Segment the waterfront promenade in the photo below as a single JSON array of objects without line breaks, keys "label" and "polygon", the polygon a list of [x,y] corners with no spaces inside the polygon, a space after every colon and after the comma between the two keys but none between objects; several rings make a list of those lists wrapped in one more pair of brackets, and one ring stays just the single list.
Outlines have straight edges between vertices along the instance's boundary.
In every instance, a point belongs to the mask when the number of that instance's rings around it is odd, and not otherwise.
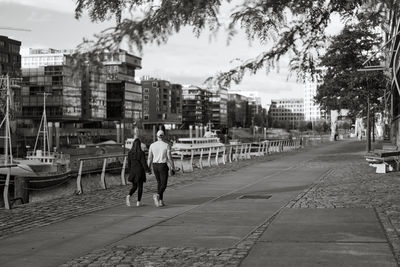
[{"label": "waterfront promenade", "polygon": [[7,266],[397,266],[400,261],[400,182],[399,173],[376,174],[374,168],[368,166],[363,157],[365,142],[347,140],[307,147],[296,151],[281,153],[178,175],[170,178],[170,185],[165,195],[166,207],[154,208],[149,189],[154,187],[154,177],[149,177],[143,207],[126,207],[123,201],[129,187],[118,186],[106,190],[60,198],[52,201],[28,204],[14,209],[0,211],[0,266]]}]

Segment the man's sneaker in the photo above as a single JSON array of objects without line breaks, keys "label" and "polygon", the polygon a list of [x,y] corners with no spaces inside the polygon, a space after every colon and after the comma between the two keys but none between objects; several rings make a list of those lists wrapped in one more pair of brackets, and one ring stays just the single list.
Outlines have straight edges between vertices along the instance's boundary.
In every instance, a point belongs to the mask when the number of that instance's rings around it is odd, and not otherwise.
[{"label": "man's sneaker", "polygon": [[153,197],[154,203],[156,207],[159,207],[159,195],[158,194],[154,194]]},{"label": "man's sneaker", "polygon": [[126,204],[129,208],[131,206],[130,201],[130,196],[128,196],[130,195],[126,196]]},{"label": "man's sneaker", "polygon": [[137,201],[136,205],[137,207],[142,206],[142,203],[139,201]]},{"label": "man's sneaker", "polygon": [[159,207],[165,206],[164,202],[162,201],[164,200],[159,200]]}]

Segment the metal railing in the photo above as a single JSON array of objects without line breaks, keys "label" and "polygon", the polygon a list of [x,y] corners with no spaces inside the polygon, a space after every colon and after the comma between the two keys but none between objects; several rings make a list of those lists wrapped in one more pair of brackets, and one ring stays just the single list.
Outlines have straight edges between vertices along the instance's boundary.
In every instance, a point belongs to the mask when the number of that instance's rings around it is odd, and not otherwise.
[{"label": "metal railing", "polygon": [[[254,143],[244,143],[232,145],[227,145],[219,147],[214,146],[199,148],[193,148],[173,150],[173,154],[178,157],[179,162],[174,165],[179,167],[182,172],[190,172],[194,171],[194,166],[198,166],[198,168],[217,166],[221,164],[231,163],[235,161],[251,159],[251,158],[264,156],[273,153],[278,153],[300,148],[302,145],[302,141],[299,139],[295,140],[283,140],[265,141]],[[106,171],[110,171],[106,167],[109,160],[112,159],[123,158],[121,167],[116,169],[121,171],[120,174],[120,184],[125,185],[127,184],[125,176],[127,161],[127,154],[120,154],[116,155],[108,155],[92,157],[79,158],[79,169],[77,174],[76,187],[76,194],[83,194],[82,181],[83,174],[92,172],[94,171],[84,172],[84,162],[102,159],[103,163],[100,175],[100,184],[102,189],[107,189],[106,176]]]},{"label": "metal railing", "polygon": [[127,158],[127,154],[119,154],[117,155],[109,155],[93,157],[88,157],[80,158],[78,159],[79,163],[79,166],[77,180],[76,182],[77,186],[76,194],[81,194],[83,193],[82,182],[82,176],[84,173],[83,169],[85,160],[86,161],[91,161],[96,160],[103,159],[103,163],[100,176],[100,184],[102,188],[103,189],[107,189],[107,186],[105,178],[106,169],[109,159],[113,159],[117,160],[119,158],[123,158],[123,161],[121,169],[121,185],[126,185],[125,174],[126,164]]},{"label": "metal railing", "polygon": [[[201,169],[206,165],[211,168],[213,161],[217,167],[221,163],[226,165],[226,162],[230,162],[241,160],[250,159],[254,157],[264,156],[273,153],[277,153],[291,150],[299,148],[302,146],[302,139],[296,139],[294,140],[279,140],[248,143],[244,143],[231,145],[226,145],[222,147],[216,147],[212,146],[199,148],[178,149],[173,151],[173,155],[178,156],[180,162],[177,164],[183,172],[188,171],[193,171],[194,169],[195,162],[198,162],[197,166]],[[183,164],[187,160],[189,164]],[[188,165],[186,169],[185,171],[185,165]]]},{"label": "metal railing", "polygon": [[[194,171],[194,166],[200,168],[216,166],[222,164],[231,163],[235,161],[250,159],[254,157],[260,157],[275,153],[279,153],[300,148],[304,145],[305,140],[301,139],[294,139],[292,140],[268,140],[259,142],[235,144],[218,147],[213,147],[193,148],[174,150],[173,153],[179,155],[178,160],[181,162],[176,162],[175,166],[180,166],[181,172],[190,172]],[[82,177],[85,174],[100,173],[100,184],[102,189],[107,189],[106,175],[106,171],[120,171],[120,185],[127,185],[125,174],[127,165],[127,154],[116,154],[112,155],[107,155],[91,157],[78,158],[79,166],[76,182],[76,194],[83,194]],[[8,194],[8,186],[10,179],[10,175],[7,175],[6,183],[3,194],[4,198],[5,208],[10,209]],[[84,170],[85,163],[90,165],[95,161],[102,160],[102,168],[94,170]],[[108,163],[117,162],[122,165],[115,168],[107,168]],[[11,165],[0,165],[0,168],[9,168],[17,166],[15,163]]]}]

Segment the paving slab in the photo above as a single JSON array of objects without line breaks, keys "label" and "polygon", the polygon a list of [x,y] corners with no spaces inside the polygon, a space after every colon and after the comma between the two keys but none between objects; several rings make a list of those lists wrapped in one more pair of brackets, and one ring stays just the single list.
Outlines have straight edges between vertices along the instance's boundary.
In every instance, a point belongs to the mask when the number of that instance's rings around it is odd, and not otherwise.
[{"label": "paving slab", "polygon": [[[176,205],[166,209],[159,209],[155,210],[154,206],[135,207],[117,206],[67,220],[31,231],[11,236],[4,239],[0,243],[0,258],[1,266],[25,266],[29,259],[34,266],[54,266],[66,261],[76,255],[82,255],[96,249],[102,248],[108,244],[112,244],[128,236],[147,228],[164,220],[170,218],[193,208],[191,205],[182,206]],[[53,255],[46,259],[45,255]]]},{"label": "paving slab", "polygon": [[299,242],[291,244],[286,242],[281,243],[259,242],[252,249],[247,257],[242,262],[240,266],[247,267],[312,267],[316,266],[331,267],[396,267],[397,265],[389,248],[386,243],[377,243],[373,244],[369,243],[314,243]]},{"label": "paving slab", "polygon": [[192,247],[215,248],[222,248],[231,246],[237,242],[251,230],[251,227],[247,226],[234,226],[226,227],[226,225],[222,225],[217,223],[212,225],[203,225],[199,223],[195,225],[191,224],[171,225],[160,224],[145,231],[124,239],[115,244],[116,245],[134,246],[136,244],[146,247]]},{"label": "paving slab", "polygon": [[285,208],[275,219],[261,236],[240,266],[397,266],[391,250],[379,221],[374,210],[366,208],[316,209],[293,209]]},{"label": "paving slab", "polygon": [[[139,266],[162,266],[161,263],[169,262],[171,266],[235,266],[241,262],[243,266],[395,266],[395,261],[373,209],[280,209],[299,195],[303,196],[310,187],[330,173],[332,153],[341,159],[348,146],[345,144],[338,146],[330,146],[292,156],[288,155],[280,160],[260,162],[234,172],[220,174],[167,189],[165,199],[167,206],[160,208],[155,208],[150,194],[145,195],[143,207],[124,207],[124,194],[128,193],[127,189],[111,196],[119,204],[81,216],[2,239],[0,243],[0,266],[55,266],[68,262],[66,266],[86,266],[91,263],[103,266],[116,266],[134,262]],[[243,195],[267,195],[272,195],[267,199],[241,199]],[[97,201],[89,198],[80,205],[96,205]],[[306,162],[317,157],[320,162]],[[271,224],[267,223],[270,218],[275,218]],[[277,217],[272,216],[281,210]],[[136,204],[133,197],[132,204]]]}]

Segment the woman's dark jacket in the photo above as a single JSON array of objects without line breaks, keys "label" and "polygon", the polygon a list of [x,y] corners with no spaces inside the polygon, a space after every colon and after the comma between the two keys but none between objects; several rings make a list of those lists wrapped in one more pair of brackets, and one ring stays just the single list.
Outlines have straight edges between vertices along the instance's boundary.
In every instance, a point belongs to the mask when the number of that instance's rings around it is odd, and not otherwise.
[{"label": "woman's dark jacket", "polygon": [[146,172],[150,172],[150,170],[148,166],[146,161],[145,154],[143,151],[138,152],[134,152],[130,151],[128,154],[128,166],[129,174],[128,181],[137,183],[140,182],[146,182]]}]

